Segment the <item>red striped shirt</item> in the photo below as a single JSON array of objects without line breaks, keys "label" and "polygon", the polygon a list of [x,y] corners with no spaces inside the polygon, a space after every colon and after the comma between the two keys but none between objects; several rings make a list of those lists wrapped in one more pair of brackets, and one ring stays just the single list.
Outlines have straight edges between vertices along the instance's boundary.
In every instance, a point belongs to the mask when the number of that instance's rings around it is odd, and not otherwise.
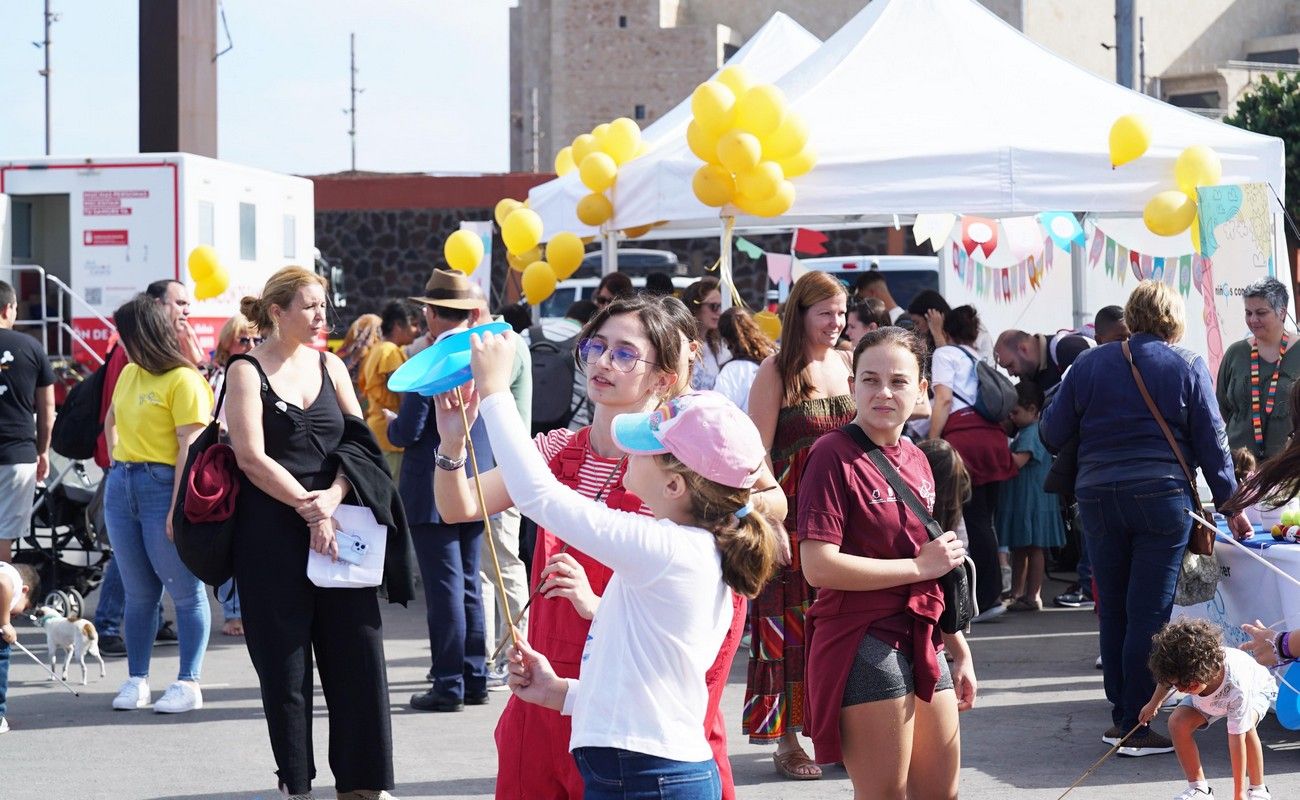
[{"label": "red striped shirt", "polygon": [[[579,470],[579,482],[575,489],[583,496],[593,500],[604,487],[603,497],[607,497],[610,491],[621,482],[616,479],[610,481],[610,474],[617,469],[619,458],[606,458],[597,454],[588,446],[584,460]],[[570,443],[576,432],[566,429],[557,429],[535,436],[535,443],[539,451],[548,463]],[[639,510],[640,514],[650,516],[651,512],[643,503]],[[554,532],[562,537],[563,532]]]}]

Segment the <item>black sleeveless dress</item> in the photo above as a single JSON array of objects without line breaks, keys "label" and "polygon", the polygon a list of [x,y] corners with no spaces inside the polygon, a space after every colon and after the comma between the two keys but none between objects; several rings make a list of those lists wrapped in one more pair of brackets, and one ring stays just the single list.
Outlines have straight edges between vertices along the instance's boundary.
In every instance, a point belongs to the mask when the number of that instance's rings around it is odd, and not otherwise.
[{"label": "black sleeveless dress", "polygon": [[[280,783],[292,793],[308,793],[315,771],[312,738],[313,655],[329,708],[330,764],[338,792],[393,788],[391,729],[380,615],[376,588],[321,589],[305,577],[310,538],[309,527],[295,509],[269,496],[242,476],[234,540],[234,572],[240,596],[246,643],[260,683],[263,704]],[[231,359],[251,362],[260,376],[264,451],[310,491],[328,488],[336,474],[323,469],[326,458],[343,440],[344,418],[322,354],[320,393],[305,410],[277,396],[257,360],[244,354]]]}]

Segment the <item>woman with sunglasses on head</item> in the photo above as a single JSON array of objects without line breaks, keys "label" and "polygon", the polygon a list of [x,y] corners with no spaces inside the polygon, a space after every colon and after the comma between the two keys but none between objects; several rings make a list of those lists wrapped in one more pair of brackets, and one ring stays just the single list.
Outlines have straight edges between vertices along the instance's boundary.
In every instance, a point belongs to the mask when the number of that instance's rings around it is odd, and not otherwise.
[{"label": "woman with sunglasses on head", "polygon": [[1300,374],[1300,349],[1285,329],[1289,298],[1286,286],[1275,278],[1270,277],[1250,284],[1244,289],[1245,321],[1251,335],[1230,345],[1226,350],[1219,366],[1216,384],[1216,396],[1226,428],[1230,449],[1246,448],[1260,460],[1274,457],[1286,447],[1289,431],[1286,421],[1290,413],[1289,395],[1291,386]]},{"label": "woman with sunglasses on head", "polygon": [[683,302],[695,317],[698,327],[699,357],[696,361],[691,380],[692,388],[698,390],[713,389],[721,367],[731,359],[732,355],[719,332],[721,313],[721,293],[719,281],[712,277],[704,277],[687,288],[683,295]]},{"label": "woman with sunglasses on head", "polygon": [[603,308],[616,299],[632,296],[635,292],[631,279],[625,273],[613,272],[602,277],[591,299],[598,308]]},{"label": "woman with sunglasses on head", "polygon": [[[689,372],[689,343],[695,339],[694,319],[678,299],[638,294],[603,305],[583,328],[576,357],[587,376],[587,393],[593,408],[593,424],[576,432],[561,428],[536,436],[536,445],[557,478],[587,497],[603,501],[609,507],[649,514],[642,501],[622,486],[626,463],[611,436],[611,422],[619,414],[654,410],[685,389]],[[533,560],[533,576],[539,586],[528,613],[529,645],[547,657],[561,677],[578,677],[590,622],[612,573],[609,568],[564,544],[564,531],[539,530]],[[568,753],[571,720],[558,712],[510,698],[497,726],[498,769],[497,800],[578,799],[584,795],[583,781]],[[457,408],[438,407],[440,443],[433,491],[443,518],[450,521],[481,519],[478,497],[460,464],[466,458],[463,423]],[[724,799],[735,797],[726,750],[725,724],[718,705],[744,626],[743,598],[734,597],[733,624],[706,679],[709,692],[706,732],[720,772]],[[482,490],[488,513],[496,513],[513,505],[500,472],[495,469],[482,474]],[[757,494],[756,508],[770,516],[784,516],[786,503],[778,491]],[[771,475],[766,472],[755,486],[758,491],[776,487]]]}]

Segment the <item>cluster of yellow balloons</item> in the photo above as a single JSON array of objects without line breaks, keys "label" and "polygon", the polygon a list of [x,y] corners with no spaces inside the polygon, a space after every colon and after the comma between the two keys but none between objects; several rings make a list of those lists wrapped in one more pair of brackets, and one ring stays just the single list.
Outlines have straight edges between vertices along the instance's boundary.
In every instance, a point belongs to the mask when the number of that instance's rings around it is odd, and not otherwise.
[{"label": "cluster of yellow balloons", "polygon": [[693,175],[692,186],[695,196],[707,206],[720,207],[730,204],[751,215],[767,217],[777,216],[789,210],[795,200],[795,188],[790,179],[806,174],[816,165],[816,155],[808,145],[809,129],[801,116],[788,110],[784,94],[774,85],[752,85],[740,67],[730,66],[721,71],[716,79],[700,84],[691,96],[693,119],[686,132],[688,146],[705,164]]},{"label": "cluster of yellow balloons", "polygon": [[[1221,161],[1213,149],[1204,145],[1194,145],[1183,150],[1174,163],[1174,181],[1178,189],[1158,192],[1144,207],[1143,218],[1148,229],[1159,236],[1173,236],[1189,230],[1194,249],[1200,253],[1200,235],[1196,191],[1198,187],[1214,185],[1220,182],[1222,175]],[[1113,168],[1133,161],[1145,154],[1151,142],[1151,131],[1145,120],[1136,113],[1119,117],[1112,125],[1109,136],[1109,150]]]},{"label": "cluster of yellow balloons", "polygon": [[206,245],[201,245],[192,249],[187,259],[187,265],[190,276],[195,282],[194,294],[196,299],[205,300],[217,297],[224,293],[229,286],[230,280],[228,272],[220,263],[217,253],[213,247]]},{"label": "cluster of yellow balloons", "polygon": [[613,216],[613,206],[606,193],[616,182],[619,167],[646,152],[646,144],[642,141],[640,127],[631,118],[621,117],[611,122],[598,125],[590,132],[576,136],[571,145],[563,148],[557,153],[554,164],[557,175],[563,176],[576,169],[582,182],[591,192],[578,202],[576,212],[580,222],[595,227],[603,224]]},{"label": "cluster of yellow balloons", "polygon": [[554,293],[557,283],[572,276],[580,267],[585,254],[585,241],[574,233],[564,232],[555,235],[545,246],[544,254],[540,243],[543,233],[543,225],[540,217],[523,202],[504,197],[495,207],[494,214],[507,249],[507,260],[511,268],[521,273],[521,285],[526,299],[532,306],[541,303]]}]

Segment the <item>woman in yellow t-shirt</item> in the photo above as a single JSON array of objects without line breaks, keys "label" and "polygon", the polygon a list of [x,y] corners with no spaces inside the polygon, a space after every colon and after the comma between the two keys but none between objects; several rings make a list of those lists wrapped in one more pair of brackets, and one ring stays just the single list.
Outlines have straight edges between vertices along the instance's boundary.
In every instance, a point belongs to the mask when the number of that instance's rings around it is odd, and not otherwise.
[{"label": "woman in yellow t-shirt", "polygon": [[212,417],[213,395],[207,382],[181,352],[174,328],[162,307],[143,293],[114,312],[114,321],[130,361],[119,376],[104,427],[113,463],[106,477],[105,512],[108,533],[123,581],[126,598],[124,629],[129,676],[112,703],[114,709],[131,710],[148,707],[152,701],[148,678],[159,603],[164,586],[175,603],[180,651],[180,667],[177,679],[153,706],[157,713],[180,713],[203,707],[198,681],[209,634],[210,614],[205,586],[182,564],[172,540],[172,509],[181,473],[175,466]]},{"label": "woman in yellow t-shirt", "polygon": [[401,395],[390,391],[387,386],[388,379],[406,360],[404,347],[412,343],[419,333],[419,327],[409,306],[399,301],[393,301],[384,308],[381,319],[381,339],[370,348],[362,362],[359,385],[368,402],[366,420],[382,451],[395,482],[400,474],[403,449],[392,444],[387,435],[388,425],[401,405]]}]

